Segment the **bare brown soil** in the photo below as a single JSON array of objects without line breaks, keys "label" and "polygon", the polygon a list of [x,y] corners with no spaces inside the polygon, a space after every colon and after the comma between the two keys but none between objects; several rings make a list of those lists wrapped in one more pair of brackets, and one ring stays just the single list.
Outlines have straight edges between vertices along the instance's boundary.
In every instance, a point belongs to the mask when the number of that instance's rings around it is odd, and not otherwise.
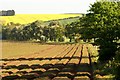
[{"label": "bare brown soil", "polygon": [[93,71],[91,61],[91,56],[89,52],[88,51],[88,47],[90,47],[86,44],[66,44],[62,45],[59,45],[49,46],[45,48],[39,50],[39,52],[33,53],[28,55],[24,55],[19,57],[9,58],[5,58],[1,59],[2,65],[0,65],[2,68],[0,71],[2,72],[1,75],[2,79],[5,80],[16,80],[18,79],[23,80],[27,79],[28,80],[50,80],[48,79],[57,80],[93,80]]}]

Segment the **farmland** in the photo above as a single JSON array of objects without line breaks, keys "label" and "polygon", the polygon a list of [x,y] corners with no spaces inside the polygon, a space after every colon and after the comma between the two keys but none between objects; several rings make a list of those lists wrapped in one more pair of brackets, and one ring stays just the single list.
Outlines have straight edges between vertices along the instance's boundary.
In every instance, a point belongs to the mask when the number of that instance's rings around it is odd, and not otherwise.
[{"label": "farmland", "polygon": [[[92,60],[91,55],[88,50],[89,49],[95,50],[95,48],[90,44],[78,44],[80,43],[73,44],[43,44],[45,45],[35,43],[17,42],[8,42],[4,41],[2,47],[3,54],[2,61],[1,60],[2,64],[1,67],[4,68],[0,71],[2,72],[1,76],[3,77],[3,80],[8,78],[13,80],[14,79],[26,79],[30,80],[31,79],[40,80],[43,78],[57,80],[60,78],[62,78],[66,80],[72,79],[76,79],[75,80],[79,78],[81,79],[85,78],[89,80],[89,77],[91,80],[93,76],[92,65],[91,66]],[[17,53],[18,55],[15,54]],[[13,46],[15,47],[12,47]]]},{"label": "farmland", "polygon": [[32,43],[26,42],[25,43],[21,42],[16,42],[4,41],[2,44],[2,57],[5,58],[18,57],[24,55],[28,55],[29,53],[29,55],[36,52],[40,52],[38,51],[46,48],[47,47],[49,46],[47,45],[41,45],[36,43]]},{"label": "farmland", "polygon": [[0,23],[2,24],[6,24],[10,22],[23,24],[27,24],[33,22],[37,20],[47,21],[52,20],[65,18],[72,17],[81,16],[81,14],[17,14],[14,16],[2,16],[0,19]]},{"label": "farmland", "polygon": [[[89,9],[87,14],[83,14],[82,17],[77,16],[73,17],[71,16],[67,18],[68,17],[60,17],[60,19],[58,14],[57,17],[50,15],[47,17],[43,15],[39,19],[39,15],[36,14],[37,19],[36,17],[32,22],[33,18],[32,15],[28,15],[28,17],[22,15],[22,17],[12,16],[2,17],[0,22],[4,25],[1,26],[2,30],[2,40],[6,40],[7,41],[3,42],[2,48],[3,56],[0,60],[0,68],[2,68],[2,70],[0,70],[2,79],[5,80],[50,80],[86,80],[91,80],[95,79],[96,80],[100,80],[99,78],[107,80],[120,80],[120,43],[119,45],[120,37],[120,13],[119,15],[120,9],[120,3],[118,2],[108,2],[101,0],[90,5],[90,9]],[[18,20],[21,19],[23,20]],[[13,42],[8,42],[11,41]]]}]

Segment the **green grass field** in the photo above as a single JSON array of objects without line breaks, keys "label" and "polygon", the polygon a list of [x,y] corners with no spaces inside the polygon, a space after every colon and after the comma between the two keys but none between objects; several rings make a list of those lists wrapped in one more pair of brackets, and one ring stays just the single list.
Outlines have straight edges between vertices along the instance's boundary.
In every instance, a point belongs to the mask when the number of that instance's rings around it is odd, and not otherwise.
[{"label": "green grass field", "polygon": [[71,17],[82,16],[81,14],[17,14],[14,16],[2,16],[0,19],[0,24],[6,24],[10,22],[24,24],[30,23],[35,21],[38,20],[46,21],[51,20],[59,19]]}]

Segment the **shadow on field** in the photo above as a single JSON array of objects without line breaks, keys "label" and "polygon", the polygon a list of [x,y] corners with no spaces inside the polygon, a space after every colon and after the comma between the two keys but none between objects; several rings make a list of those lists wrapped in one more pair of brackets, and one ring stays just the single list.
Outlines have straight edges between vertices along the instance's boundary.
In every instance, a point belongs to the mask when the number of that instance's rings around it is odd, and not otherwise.
[{"label": "shadow on field", "polygon": [[[41,58],[22,58],[24,57],[20,58],[14,59],[15,58],[11,59],[4,58],[6,59],[0,59],[0,61],[17,61],[30,60],[28,61],[37,60],[52,60],[59,59],[57,60],[66,59],[70,59],[72,57],[57,57],[51,58],[53,57]],[[76,56],[73,56],[72,59],[80,59],[80,57]],[[84,56],[82,58],[90,58],[88,56]],[[97,57],[95,56],[91,56],[91,58]]]},{"label": "shadow on field", "polygon": [[[2,69],[6,70],[1,72],[9,75],[5,76],[4,77],[3,75],[2,80],[89,80],[91,78],[91,74],[90,70],[91,66],[89,64],[85,63],[80,63],[76,64],[73,62],[74,63],[70,63],[66,62],[65,64],[61,63],[51,64],[42,64],[44,65],[36,64],[29,65],[27,64],[21,64],[17,66],[18,65],[7,65],[7,64],[2,66]],[[57,57],[53,58],[27,58],[29,59],[25,58],[13,59],[5,60],[4,58],[4,61],[19,60],[42,60],[40,61],[45,60],[54,60],[56,59],[61,60],[65,59],[63,60],[71,59],[70,57],[66,57],[62,58],[60,57]],[[80,59],[80,57],[72,57],[72,59]],[[13,69],[17,70],[16,73]],[[86,56],[85,58],[87,58]]]}]

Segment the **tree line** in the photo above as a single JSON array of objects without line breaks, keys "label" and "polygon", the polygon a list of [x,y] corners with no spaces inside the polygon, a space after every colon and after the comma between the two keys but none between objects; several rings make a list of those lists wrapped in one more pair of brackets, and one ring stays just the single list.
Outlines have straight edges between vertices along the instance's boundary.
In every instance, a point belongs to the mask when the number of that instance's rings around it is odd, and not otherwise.
[{"label": "tree line", "polygon": [[[43,21],[40,21],[38,20],[34,22],[26,25],[23,25],[11,23],[9,25],[3,26],[2,27],[2,39],[5,40],[11,40],[24,41],[33,40],[43,42],[53,41],[54,42],[64,42],[66,38],[70,39],[70,42],[75,42],[78,40],[75,40],[76,38],[74,37],[79,37],[76,39],[78,39],[80,38],[80,34],[76,32],[75,34],[74,31],[76,31],[78,27],[75,27],[75,23],[77,22],[73,22],[64,26],[58,21],[52,21],[48,23],[50,24],[46,25],[45,25]],[[70,29],[72,25],[72,30],[70,30]],[[69,25],[71,26],[68,26]]]},{"label": "tree line", "polygon": [[0,12],[0,16],[14,16],[15,15],[15,11],[13,10],[6,10],[8,11],[3,10],[1,11]]}]

